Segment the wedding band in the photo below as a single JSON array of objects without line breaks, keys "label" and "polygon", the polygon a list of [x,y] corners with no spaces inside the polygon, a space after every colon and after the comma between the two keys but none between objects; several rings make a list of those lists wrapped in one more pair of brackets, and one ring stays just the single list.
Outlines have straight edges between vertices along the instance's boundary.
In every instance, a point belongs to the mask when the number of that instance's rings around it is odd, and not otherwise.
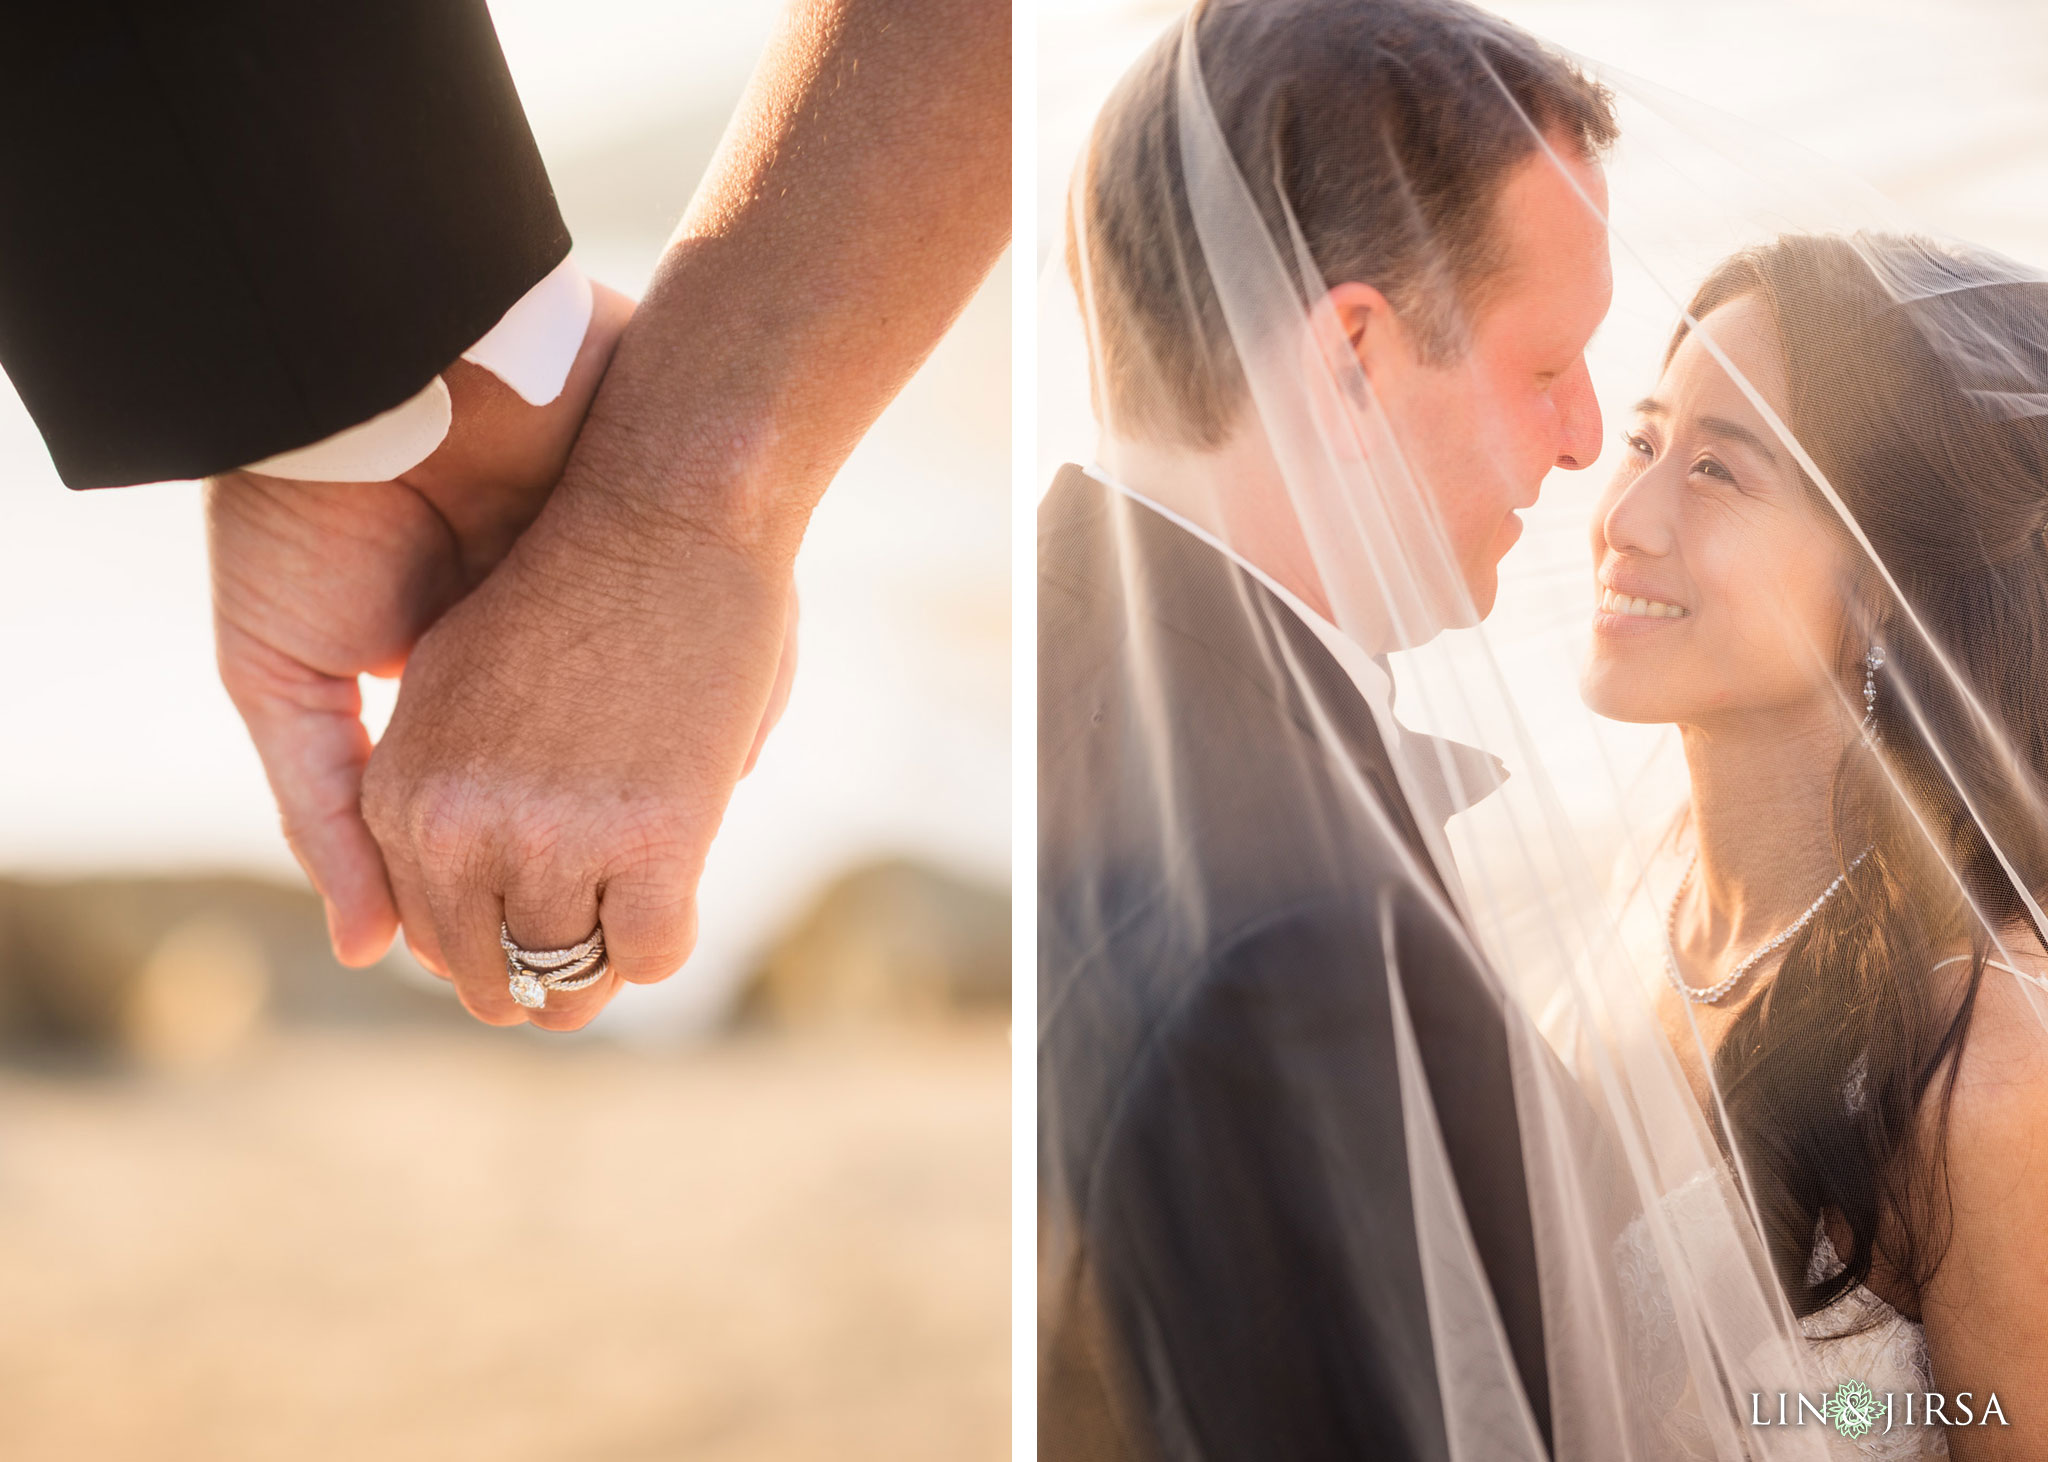
[{"label": "wedding band", "polygon": [[567,948],[542,951],[527,951],[511,938],[508,925],[501,921],[501,943],[507,958],[508,990],[515,1002],[528,1009],[543,1009],[550,990],[566,993],[586,988],[604,977],[609,970],[601,924],[586,940]]},{"label": "wedding band", "polygon": [[508,969],[514,966],[541,979],[548,987],[557,989],[580,988],[587,980],[572,985],[579,975],[607,961],[607,952],[601,947],[596,951],[568,964],[553,967],[535,965],[519,954],[508,952]]},{"label": "wedding band", "polygon": [[591,967],[578,978],[567,978],[562,975],[552,974],[542,977],[542,983],[548,991],[571,992],[583,989],[602,979],[609,971],[608,961],[600,954],[592,963]]},{"label": "wedding band", "polygon": [[582,959],[603,946],[603,932],[601,924],[585,940],[568,948],[545,951],[532,951],[522,948],[511,938],[508,925],[501,920],[501,945],[508,955],[517,957],[521,962],[531,968],[554,968]]}]

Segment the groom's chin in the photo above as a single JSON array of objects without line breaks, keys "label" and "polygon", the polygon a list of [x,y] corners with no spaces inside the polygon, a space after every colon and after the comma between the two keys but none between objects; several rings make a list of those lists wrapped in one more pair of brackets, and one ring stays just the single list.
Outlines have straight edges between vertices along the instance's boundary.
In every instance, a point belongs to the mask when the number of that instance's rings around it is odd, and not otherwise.
[{"label": "groom's chin", "polygon": [[[1470,602],[1468,609],[1470,624],[1476,624],[1490,615],[1494,609],[1499,587],[1499,566],[1523,535],[1524,524],[1517,514],[1510,513],[1503,520],[1489,548],[1484,562],[1469,565],[1466,572],[1467,586]],[[1460,621],[1467,616],[1455,616]]]},{"label": "groom's chin", "polygon": [[1465,602],[1458,605],[1445,618],[1451,628],[1468,628],[1478,625],[1492,613],[1498,596],[1499,580],[1496,560],[1469,574],[1467,578]]}]

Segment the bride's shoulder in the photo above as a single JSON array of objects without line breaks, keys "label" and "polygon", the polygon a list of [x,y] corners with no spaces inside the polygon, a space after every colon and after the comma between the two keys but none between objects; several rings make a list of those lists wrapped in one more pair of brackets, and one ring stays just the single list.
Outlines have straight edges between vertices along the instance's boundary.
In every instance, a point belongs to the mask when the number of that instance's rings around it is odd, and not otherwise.
[{"label": "bride's shoulder", "polygon": [[[1994,1163],[2010,1163],[2015,1139],[2030,1148],[2039,1132],[2048,1131],[2048,955],[2016,948],[1992,955],[1979,982],[1947,1112],[1947,1144],[1952,1161],[1979,1152]],[[1967,959],[1959,959],[1938,972],[1950,992],[1960,998],[1969,967]]]},{"label": "bride's shoulder", "polygon": [[[1921,1305],[1932,1338],[1939,1324],[1951,1350],[1979,1344],[1983,1336],[2003,1337],[1997,1363],[2010,1369],[2048,1363],[2035,1318],[2048,1300],[2048,1274],[2035,1263],[2040,1216],[2048,1211],[2048,989],[2035,982],[2048,979],[2048,958],[2016,953],[1984,968],[1948,1102],[1939,1101],[1940,1081],[1931,1089],[1921,1115],[1932,1136],[1939,1122],[1939,1191],[1945,1240],[1937,1268],[1922,1286]],[[1959,1330],[1952,1317],[1966,1313],[1972,1318],[1968,1334]],[[1966,962],[1942,973],[1968,975]],[[1968,1363],[1992,1361],[1973,1353]]]}]

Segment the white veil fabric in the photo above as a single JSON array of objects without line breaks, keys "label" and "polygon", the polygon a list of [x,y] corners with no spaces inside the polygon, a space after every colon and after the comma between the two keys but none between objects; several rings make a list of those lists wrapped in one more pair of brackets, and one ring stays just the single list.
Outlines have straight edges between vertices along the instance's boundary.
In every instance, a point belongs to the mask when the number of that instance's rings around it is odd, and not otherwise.
[{"label": "white veil fabric", "polygon": [[[1209,0],[1175,23],[1119,86],[1075,168],[1065,252],[1046,273],[1041,400],[1051,403],[1041,549],[1041,1115],[1042,1435],[1073,1434],[1091,1406],[1103,1419],[1062,1455],[1238,1457],[1231,1387],[1285,1389],[1289,1407],[1388,1378],[1382,1454],[1478,1459],[1832,1457],[1859,1433],[1837,1359],[1813,1338],[1940,1166],[1918,1123],[1943,1100],[1973,1020],[2044,1019],[2037,964],[2048,870],[2048,665],[2030,640],[2048,624],[2048,277],[1985,251],[1922,237],[1853,179],[1691,101],[1556,53],[1455,0]],[[1822,793],[1815,910],[1725,1008],[1678,998],[1729,973],[1678,959],[1670,935],[1693,871],[1687,760],[1766,727],[1792,705]],[[1803,573],[1778,608],[1717,600],[1708,542],[1761,544]],[[1815,1261],[1819,1220],[1846,1218],[1864,1256],[1845,1279]],[[1455,964],[1491,1015],[1468,1043],[1444,992]],[[1532,1255],[1537,1340],[1517,1308],[1501,1253]],[[1323,901],[1360,906],[1302,943],[1272,931]],[[1261,1355],[1319,1356],[1328,1390],[1260,1371]],[[1686,437],[1749,437],[1737,484]],[[1463,1102],[1494,1078],[1512,1092],[1512,1121],[1478,1120]],[[1214,1307],[1188,1287],[1295,1284]],[[1512,1240],[1484,1172],[1513,1175]],[[1394,1273],[1413,1273],[1423,1334],[1406,1322]],[[1315,1456],[1342,1424],[1263,1454]],[[1105,1380],[1069,1387],[1084,1351]],[[1938,1263],[1938,1213],[1920,1259]]]}]

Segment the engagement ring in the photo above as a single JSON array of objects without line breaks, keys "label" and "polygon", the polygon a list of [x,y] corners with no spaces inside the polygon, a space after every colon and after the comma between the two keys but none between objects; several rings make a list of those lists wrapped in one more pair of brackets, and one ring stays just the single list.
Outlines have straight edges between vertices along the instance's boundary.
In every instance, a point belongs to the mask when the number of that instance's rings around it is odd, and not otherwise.
[{"label": "engagement ring", "polygon": [[509,992],[514,1000],[527,1009],[544,1009],[549,991],[572,992],[593,985],[608,972],[601,924],[588,938],[569,948],[535,951],[524,949],[511,938],[508,925],[501,921],[500,941],[507,958]]}]

